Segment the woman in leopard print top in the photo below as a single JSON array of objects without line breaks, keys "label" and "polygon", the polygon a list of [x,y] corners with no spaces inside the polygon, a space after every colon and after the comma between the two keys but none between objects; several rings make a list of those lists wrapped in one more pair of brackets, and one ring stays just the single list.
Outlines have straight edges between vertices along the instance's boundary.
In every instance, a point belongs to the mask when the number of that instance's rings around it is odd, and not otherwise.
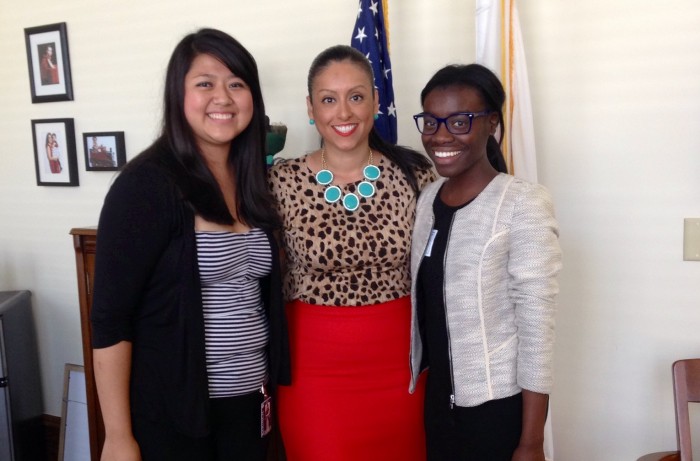
[{"label": "woman in leopard print top", "polygon": [[422,461],[425,457],[421,394],[408,394],[410,307],[409,251],[417,197],[423,186],[435,179],[428,160],[418,152],[383,142],[372,125],[379,108],[371,68],[365,56],[350,47],[337,45],[322,52],[312,64],[309,74],[308,115],[322,137],[322,148],[303,157],[275,165],[269,174],[283,223],[287,268],[284,282],[292,359],[292,385],[279,387],[279,414],[282,437],[289,461],[354,460],[381,460],[394,459]]}]

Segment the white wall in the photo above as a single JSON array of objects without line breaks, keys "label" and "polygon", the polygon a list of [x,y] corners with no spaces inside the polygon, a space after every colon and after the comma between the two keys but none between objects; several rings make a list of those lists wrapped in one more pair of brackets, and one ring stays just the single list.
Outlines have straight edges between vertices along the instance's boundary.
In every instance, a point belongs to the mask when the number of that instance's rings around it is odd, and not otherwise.
[{"label": "white wall", "polygon": [[[519,3],[535,111],[540,180],[554,193],[560,225],[566,266],[562,274],[556,362],[556,388],[553,398],[554,443],[557,461],[634,459],[644,452],[672,448],[675,442],[669,365],[675,358],[700,356],[699,327],[700,263],[681,261],[682,218],[700,216],[700,142],[696,128],[700,123],[700,5],[694,0],[670,0],[666,2],[525,0]],[[220,27],[242,41],[258,59],[268,112],[273,122],[282,120],[290,127],[284,156],[296,156],[318,145],[314,129],[308,125],[304,103],[306,71],[315,54],[330,44],[348,43],[357,5],[356,0],[269,0],[222,2],[173,0],[166,2],[83,0],[15,2],[0,0],[0,212],[0,289],[31,289],[34,295],[46,413],[60,415],[64,362],[82,363],[75,265],[70,228],[95,224],[113,173],[85,171],[81,143],[83,131],[125,131],[129,159],[149,144],[157,132],[163,71],[171,50],[182,35],[200,26]],[[418,93],[431,74],[445,63],[474,60],[474,0],[391,0],[390,25],[396,96],[400,119],[400,143],[421,148],[410,115],[419,111]],[[67,22],[75,101],[31,105],[23,28],[56,22]],[[74,117],[78,147],[80,188],[38,187],[35,182],[30,119]]]},{"label": "white wall", "polygon": [[520,2],[534,102],[541,181],[550,187],[557,203],[565,265],[562,276],[556,359],[556,391],[554,395],[554,451],[566,460],[634,459],[641,453],[675,447],[670,363],[677,358],[700,357],[700,262],[682,262],[683,217],[700,216],[700,139],[697,132],[700,125],[700,4],[692,0],[674,0],[665,2],[609,1],[566,2],[541,0]]}]

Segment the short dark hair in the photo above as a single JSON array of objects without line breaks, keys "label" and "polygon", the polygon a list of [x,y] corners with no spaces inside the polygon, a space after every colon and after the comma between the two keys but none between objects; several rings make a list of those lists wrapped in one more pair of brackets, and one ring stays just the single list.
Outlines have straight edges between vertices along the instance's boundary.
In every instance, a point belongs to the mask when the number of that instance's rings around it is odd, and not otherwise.
[{"label": "short dark hair", "polygon": [[[431,78],[421,92],[420,101],[422,107],[429,93],[436,89],[441,89],[451,87],[467,87],[476,90],[485,104],[485,109],[494,112],[498,113],[499,123],[503,129],[504,125],[503,107],[505,100],[505,91],[497,75],[483,65],[473,63],[471,64],[454,64],[446,66],[436,72]],[[503,131],[498,142],[492,135],[489,139],[487,146],[487,154],[492,165],[498,172],[507,172],[507,168],[500,148],[500,144],[503,138]]]},{"label": "short dark hair", "polygon": [[226,33],[215,29],[203,28],[184,37],[176,46],[167,65],[163,107],[163,118],[161,135],[151,148],[159,153],[152,155],[172,157],[171,168],[183,196],[204,219],[223,224],[232,224],[233,220],[218,184],[202,159],[193,131],[184,114],[185,78],[195,58],[204,53],[218,60],[246,83],[252,95],[253,115],[249,124],[232,142],[228,160],[235,172],[238,214],[240,219],[250,226],[267,228],[279,226],[279,219],[275,211],[273,198],[267,183],[265,153],[266,131],[265,110],[256,61],[243,45]]},{"label": "short dark hair", "polygon": [[[419,188],[415,170],[426,170],[431,168],[430,162],[421,154],[410,148],[393,144],[386,141],[380,136],[374,126],[369,135],[369,147],[384,154],[390,160],[397,165],[404,175],[414,192],[418,194]],[[324,50],[313,60],[308,73],[307,82],[308,96],[312,97],[313,84],[318,75],[332,63],[337,62],[349,61],[366,73],[371,84],[374,89],[374,77],[371,65],[367,58],[359,51],[347,45],[335,45]]]}]

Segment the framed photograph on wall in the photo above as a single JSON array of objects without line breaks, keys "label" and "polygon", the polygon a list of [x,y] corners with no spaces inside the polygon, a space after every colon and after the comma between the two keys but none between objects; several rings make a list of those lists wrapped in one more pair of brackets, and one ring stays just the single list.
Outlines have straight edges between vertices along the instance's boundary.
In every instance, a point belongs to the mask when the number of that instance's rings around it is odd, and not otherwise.
[{"label": "framed photograph on wall", "polygon": [[53,119],[31,120],[32,127],[37,185],[44,186],[79,186],[74,126],[74,119]]},{"label": "framed photograph on wall", "polygon": [[87,171],[116,171],[126,163],[126,157],[124,136],[124,132],[101,132],[99,133],[83,133],[83,142],[85,157],[85,165]]},{"label": "framed photograph on wall", "polygon": [[73,96],[67,35],[67,27],[65,22],[55,24],[33,27],[24,29],[30,80],[32,103],[38,103],[73,100]]}]

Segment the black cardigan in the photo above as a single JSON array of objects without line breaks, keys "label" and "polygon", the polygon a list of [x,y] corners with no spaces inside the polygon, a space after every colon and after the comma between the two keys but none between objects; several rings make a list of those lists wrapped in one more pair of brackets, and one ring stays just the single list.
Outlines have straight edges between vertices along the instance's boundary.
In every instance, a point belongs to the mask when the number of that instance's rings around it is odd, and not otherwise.
[{"label": "black cardigan", "polygon": [[[118,176],[106,197],[98,225],[93,302],[91,314],[93,348],[104,348],[125,340],[132,342],[132,361],[130,395],[132,414],[172,424],[178,432],[195,437],[205,436],[209,430],[208,384],[205,359],[204,325],[194,226],[194,213],[184,200],[168,172],[154,161],[146,161],[127,169]],[[274,385],[290,383],[290,365],[287,327],[283,307],[278,246],[272,234],[267,232],[273,255],[272,273],[260,283],[270,325],[269,361],[270,365],[270,383]]]}]

